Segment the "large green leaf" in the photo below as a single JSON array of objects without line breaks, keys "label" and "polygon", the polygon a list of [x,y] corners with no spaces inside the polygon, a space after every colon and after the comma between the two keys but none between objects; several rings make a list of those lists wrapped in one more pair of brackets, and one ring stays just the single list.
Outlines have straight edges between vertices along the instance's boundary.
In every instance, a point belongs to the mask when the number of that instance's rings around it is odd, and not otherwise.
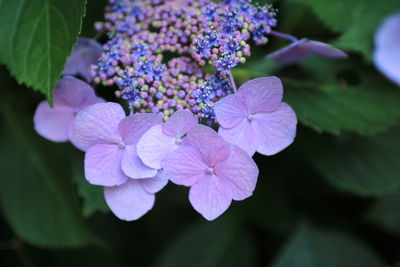
[{"label": "large green leaf", "polygon": [[292,2],[308,4],[314,11],[317,16],[328,26],[335,31],[343,33],[336,42],[335,44],[341,48],[347,50],[362,52],[367,59],[371,59],[373,44],[373,36],[377,28],[385,17],[391,13],[399,9],[399,5],[398,0],[382,0],[378,5],[375,1],[355,0],[338,0],[334,1],[326,0],[289,0]]},{"label": "large green leaf", "polygon": [[327,267],[350,266],[377,267],[383,266],[381,260],[367,247],[363,243],[352,237],[340,232],[318,230],[304,224],[294,235],[293,237],[283,250],[273,266],[274,267]]},{"label": "large green leaf", "polygon": [[[79,209],[76,191],[72,182],[69,153],[72,148],[69,144],[53,144],[38,136],[34,131],[30,111],[26,112],[26,103],[21,96],[15,97],[9,97],[2,93],[3,102],[0,108],[1,137],[0,152],[0,170],[2,174],[0,180],[0,202],[5,217],[16,234],[31,244],[46,247],[73,247],[99,243],[87,227]],[[9,91],[18,88],[8,87]]]},{"label": "large green leaf", "polygon": [[399,135],[400,131],[398,128],[394,128],[390,132],[373,137],[366,137],[344,136],[338,139],[320,138],[317,135],[312,138],[308,138],[308,142],[304,140],[303,144],[304,150],[313,164],[322,175],[325,178],[333,185],[343,190],[362,196],[381,196],[395,193],[400,191],[400,154],[398,150],[400,143]]},{"label": "large green leaf", "polygon": [[77,36],[80,31],[85,8],[86,0],[38,0],[34,1],[28,0],[0,0],[0,61],[6,64],[19,83],[23,83],[45,94],[48,99],[52,100],[53,89],[60,76],[64,68],[67,58],[70,54],[73,46],[77,40]]},{"label": "large green leaf", "polygon": [[187,229],[177,236],[166,249],[161,256],[157,266],[162,267],[222,267],[226,266],[233,267],[238,267],[245,266],[249,267],[254,266],[254,248],[252,243],[246,233],[240,230],[235,222],[221,218],[217,221],[213,222],[204,222],[201,224],[195,225]]},{"label": "large green leaf", "polygon": [[380,199],[375,202],[371,208],[367,216],[368,220],[384,229],[389,232],[400,236],[400,212],[398,212],[400,205],[400,193],[395,195],[387,196]]}]

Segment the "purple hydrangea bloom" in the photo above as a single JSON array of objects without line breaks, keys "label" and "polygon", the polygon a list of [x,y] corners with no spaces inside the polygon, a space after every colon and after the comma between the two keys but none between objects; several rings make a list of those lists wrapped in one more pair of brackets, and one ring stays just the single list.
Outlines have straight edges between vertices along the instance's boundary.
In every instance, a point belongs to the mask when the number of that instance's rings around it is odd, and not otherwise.
[{"label": "purple hydrangea bloom", "polygon": [[170,153],[176,150],[182,143],[183,138],[187,133],[190,130],[198,124],[198,120],[189,110],[181,110],[176,112],[170,117],[166,123],[162,124],[158,124],[152,127],[147,131],[146,131],[137,144],[137,152],[142,161],[148,166],[157,169],[161,169],[161,161]]},{"label": "purple hydrangea bloom", "polygon": [[202,125],[198,125],[189,131],[181,146],[174,152],[166,156],[162,163],[163,168],[170,176],[171,181],[179,185],[190,186],[189,200],[195,210],[202,214],[208,220],[213,220],[225,212],[230,205],[232,200],[242,200],[251,196],[255,188],[259,172],[257,166],[251,157],[244,151],[238,147],[228,143],[209,127]]},{"label": "purple hydrangea bloom", "polygon": [[304,39],[294,41],[293,43],[286,47],[271,54],[267,55],[267,58],[274,58],[277,63],[284,64],[288,64],[295,63],[306,58],[311,55],[314,54],[324,57],[335,58],[346,58],[347,54],[339,49],[335,48],[328,44],[321,42],[310,40],[306,38],[302,38]]},{"label": "purple hydrangea bloom", "polygon": [[90,66],[96,64],[99,58],[103,51],[102,47],[98,42],[93,39],[86,38],[80,37],[77,43],[74,47],[71,55],[68,59],[64,70],[63,75],[79,75],[87,81],[89,82],[93,80],[90,70]]},{"label": "purple hydrangea bloom", "polygon": [[295,137],[296,132],[297,118],[291,107],[282,101],[283,89],[280,79],[276,77],[265,77],[253,79],[247,82],[241,86],[236,94],[229,95],[218,101],[215,106],[215,110],[216,118],[220,125],[219,134],[226,140],[244,149],[249,155],[253,155],[256,151],[265,155],[272,155],[278,153],[292,143]]},{"label": "purple hydrangea bloom", "polygon": [[37,108],[34,115],[34,128],[40,135],[49,140],[56,142],[64,142],[69,141],[75,145],[76,145],[72,130],[76,115],[80,110],[88,106],[102,102],[104,102],[104,100],[96,96],[92,87],[82,81],[70,76],[64,76],[58,83],[54,91],[54,105],[52,108],[47,101],[42,101]]},{"label": "purple hydrangea bloom", "polygon": [[162,123],[161,118],[154,114],[144,113],[127,116],[121,106],[116,103],[100,103],[84,109],[78,113],[74,127],[74,134],[77,145],[86,152],[85,159],[85,177],[91,184],[105,186],[105,196],[107,203],[116,216],[124,220],[136,220],[152,208],[154,201],[154,193],[162,189],[168,181],[165,175],[160,175],[160,171],[144,165],[136,152],[136,145],[143,133],[153,126]]},{"label": "purple hydrangea bloom", "polygon": [[385,20],[376,33],[375,37],[375,41],[374,62],[378,69],[390,79],[399,85],[400,85],[400,11],[390,16]]}]

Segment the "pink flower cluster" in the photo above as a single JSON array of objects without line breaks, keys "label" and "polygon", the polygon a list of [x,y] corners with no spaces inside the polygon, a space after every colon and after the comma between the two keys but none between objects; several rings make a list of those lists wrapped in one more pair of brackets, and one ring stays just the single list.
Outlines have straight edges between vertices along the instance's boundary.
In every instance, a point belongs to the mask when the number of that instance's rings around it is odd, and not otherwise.
[{"label": "pink flower cluster", "polygon": [[[64,76],[55,88],[54,107],[45,102],[40,103],[34,116],[35,130],[45,138],[57,142],[69,141],[85,153],[84,168],[86,180],[91,184],[104,187],[105,200],[112,211],[118,218],[129,221],[138,219],[153,208],[156,193],[166,186],[168,182],[189,187],[189,200],[193,208],[209,220],[213,220],[226,211],[233,200],[239,201],[250,197],[255,189],[259,173],[258,168],[252,157],[255,152],[266,155],[276,154],[291,144],[295,138],[297,121],[295,113],[286,103],[282,102],[283,90],[281,81],[275,77],[267,77],[251,80],[242,85],[237,92],[221,98],[215,105],[215,116],[220,126],[217,132],[210,127],[199,124],[198,118],[188,109],[175,111],[166,121],[154,113],[135,113],[128,116],[120,104],[105,101],[97,96],[90,85],[72,76]],[[72,72],[78,72],[84,62],[74,65],[69,58],[68,64]],[[89,59],[85,64],[87,70],[91,63]]]}]

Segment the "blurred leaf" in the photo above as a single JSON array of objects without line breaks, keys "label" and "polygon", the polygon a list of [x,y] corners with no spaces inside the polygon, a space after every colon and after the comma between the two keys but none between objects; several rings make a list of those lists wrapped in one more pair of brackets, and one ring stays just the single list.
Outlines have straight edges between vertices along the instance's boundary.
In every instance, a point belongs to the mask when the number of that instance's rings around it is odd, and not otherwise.
[{"label": "blurred leaf", "polygon": [[103,187],[92,185],[88,183],[84,177],[83,162],[82,157],[79,157],[80,163],[76,162],[74,169],[74,175],[73,175],[75,183],[77,184],[78,188],[79,195],[83,198],[83,203],[82,212],[85,217],[89,217],[98,211],[101,212],[108,212],[109,209],[104,199],[103,191]]},{"label": "blurred leaf", "polygon": [[381,227],[389,232],[400,236],[400,213],[398,212],[400,205],[400,194],[384,197],[376,201],[367,215],[367,219],[373,223]]},{"label": "blurred leaf", "polygon": [[159,260],[158,267],[225,267],[239,267],[244,266],[249,267],[254,266],[254,246],[248,235],[240,229],[236,221],[227,221],[226,218],[221,218],[213,222],[204,222],[201,224],[195,225],[185,230],[171,242],[170,246],[164,251]]},{"label": "blurred leaf", "polygon": [[308,5],[314,10],[315,14],[333,30],[342,33],[340,37],[334,44],[343,49],[348,50],[361,52],[366,58],[370,60],[372,56],[373,36],[377,28],[385,17],[391,13],[399,9],[399,4],[398,0],[382,0],[381,2],[360,0],[338,0],[334,1],[324,0],[290,0],[290,2],[297,3],[303,3]]},{"label": "blurred leaf", "polygon": [[[31,244],[44,247],[73,247],[100,243],[87,227],[79,209],[78,200],[72,182],[71,174],[69,167],[69,153],[68,149],[72,149],[69,144],[52,144],[35,133],[33,129],[32,114],[26,111],[26,102],[22,95],[9,97],[9,93],[2,94],[3,103],[0,107],[0,113],[2,120],[2,129],[0,170],[2,174],[0,181],[0,195],[1,205],[5,217],[16,234]],[[7,87],[13,94],[19,89],[7,83]]]},{"label": "blurred leaf", "polygon": [[371,250],[358,240],[341,232],[327,231],[323,231],[311,228],[311,226],[303,225],[294,235],[288,244],[283,250],[277,260],[272,266],[275,267],[327,267],[350,266],[375,267],[379,267],[383,265],[380,259]]},{"label": "blurred leaf", "polygon": [[23,83],[45,94],[47,98],[51,101],[53,93],[53,89],[63,70],[67,59],[71,52],[73,47],[77,40],[77,36],[80,31],[85,10],[86,0],[38,0],[34,1],[28,0],[1,0],[0,5],[0,60],[5,63],[11,72],[16,78],[19,83]]},{"label": "blurred leaf", "polygon": [[400,188],[400,181],[399,177],[400,169],[400,154],[397,149],[400,147],[399,130],[400,129],[396,128],[387,133],[372,137],[355,138],[354,136],[348,138],[344,137],[337,140],[322,139],[317,136],[312,138],[308,138],[309,142],[304,142],[303,149],[312,163],[323,176],[333,185],[343,190],[362,196],[377,196],[386,195],[399,192]]}]

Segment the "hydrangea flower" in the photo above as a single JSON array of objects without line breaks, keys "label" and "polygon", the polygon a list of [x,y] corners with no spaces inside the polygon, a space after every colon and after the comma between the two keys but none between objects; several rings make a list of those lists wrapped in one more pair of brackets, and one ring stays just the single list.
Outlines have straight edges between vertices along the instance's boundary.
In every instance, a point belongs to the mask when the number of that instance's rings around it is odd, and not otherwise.
[{"label": "hydrangea flower", "polygon": [[221,126],[218,132],[224,139],[231,143],[235,144],[245,150],[249,155],[253,155],[256,151],[265,155],[272,155],[278,153],[292,143],[295,137],[297,121],[296,115],[288,104],[282,102],[283,92],[283,87],[279,78],[275,77],[264,77],[254,79],[247,82],[241,86],[236,94],[229,95],[218,101],[215,106],[215,112],[217,120]]},{"label": "hydrangea flower", "polygon": [[97,103],[104,102],[104,100],[96,96],[92,87],[82,81],[70,76],[65,76],[57,84],[54,91],[54,105],[52,108],[47,101],[42,101],[37,108],[34,115],[34,127],[38,134],[45,138],[54,142],[64,142],[69,141],[75,145],[75,140],[73,134],[73,126],[76,115],[80,110],[86,107]]},{"label": "hydrangea flower", "polygon": [[400,85],[400,11],[390,16],[385,20],[376,33],[375,38],[375,49],[373,57],[374,62],[378,69],[390,79],[399,85]]},{"label": "hydrangea flower", "polygon": [[313,54],[315,54],[323,57],[334,58],[346,58],[348,54],[328,44],[321,42],[310,40],[305,38],[298,40],[294,41],[293,43],[282,49],[267,55],[267,58],[274,58],[277,63],[284,64],[288,64],[295,63],[304,59]]},{"label": "hydrangea flower", "polygon": [[202,125],[198,125],[190,130],[184,140],[182,145],[173,153],[168,154],[162,162],[163,169],[170,175],[171,181],[179,185],[190,186],[189,200],[194,209],[204,216],[208,220],[213,220],[225,212],[230,205],[232,200],[242,200],[251,196],[255,188],[258,176],[258,170],[257,166],[250,156],[244,151],[238,147],[228,143],[209,127]]},{"label": "hydrangea flower", "polygon": [[64,70],[63,75],[78,75],[85,79],[86,81],[91,82],[93,78],[90,71],[90,66],[96,63],[103,51],[101,45],[96,41],[92,39],[80,37],[77,43],[74,47],[71,55],[68,59]]},{"label": "hydrangea flower", "polygon": [[148,166],[157,169],[161,169],[161,162],[167,154],[175,151],[182,143],[183,138],[187,133],[190,130],[198,124],[198,119],[194,117],[190,111],[186,110],[181,110],[176,112],[170,117],[166,123],[162,124],[158,124],[152,127],[147,131],[146,131],[137,144],[137,152],[142,161]]},{"label": "hydrangea flower", "polygon": [[168,181],[165,175],[160,174],[159,170],[151,168],[143,164],[136,152],[136,145],[143,133],[153,126],[162,123],[161,118],[154,114],[144,113],[127,116],[121,106],[116,103],[101,103],[89,107],[80,111],[75,121],[74,134],[77,145],[86,152],[85,157],[85,177],[91,184],[105,186],[104,194],[107,203],[116,216],[124,220],[136,220],[152,208],[154,201],[154,193],[162,189]]}]

